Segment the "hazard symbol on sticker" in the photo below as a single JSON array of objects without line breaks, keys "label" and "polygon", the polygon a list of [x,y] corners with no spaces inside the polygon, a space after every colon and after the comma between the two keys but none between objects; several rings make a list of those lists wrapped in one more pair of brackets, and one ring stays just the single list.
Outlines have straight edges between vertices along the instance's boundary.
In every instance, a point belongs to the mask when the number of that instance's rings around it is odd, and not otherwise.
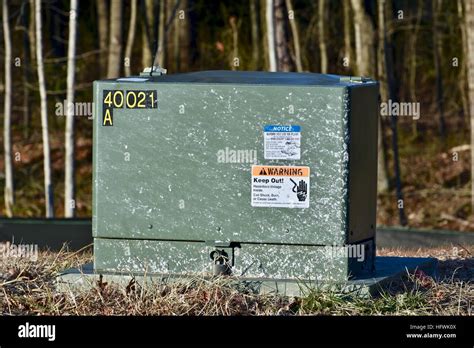
[{"label": "hazard symbol on sticker", "polygon": [[269,207],[292,208],[308,208],[310,197],[310,171],[309,167],[285,166],[272,166],[254,165],[252,168],[252,188],[251,205],[254,207]]}]

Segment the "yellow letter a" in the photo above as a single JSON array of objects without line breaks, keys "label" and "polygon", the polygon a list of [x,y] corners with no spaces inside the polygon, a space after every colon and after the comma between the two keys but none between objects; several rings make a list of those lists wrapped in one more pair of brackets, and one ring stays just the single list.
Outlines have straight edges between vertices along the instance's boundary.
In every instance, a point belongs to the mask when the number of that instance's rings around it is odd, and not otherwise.
[{"label": "yellow letter a", "polygon": [[113,126],[113,121],[112,116],[110,112],[110,109],[107,108],[105,111],[105,113],[103,119],[103,126]]}]

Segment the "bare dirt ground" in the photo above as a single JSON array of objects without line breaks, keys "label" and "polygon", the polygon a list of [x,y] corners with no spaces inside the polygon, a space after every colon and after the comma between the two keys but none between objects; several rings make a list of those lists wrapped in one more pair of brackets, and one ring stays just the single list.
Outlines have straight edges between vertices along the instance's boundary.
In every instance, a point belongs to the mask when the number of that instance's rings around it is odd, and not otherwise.
[{"label": "bare dirt ground", "polygon": [[212,281],[196,278],[190,281],[144,288],[133,282],[124,287],[98,282],[95,288],[81,293],[57,292],[54,282],[56,276],[65,269],[78,266],[92,260],[91,251],[69,252],[40,252],[37,262],[19,258],[0,258],[0,308],[2,315],[312,315],[316,314],[343,315],[472,315],[474,311],[474,273],[474,247],[453,246],[446,248],[411,250],[381,249],[377,254],[391,256],[431,256],[439,259],[439,279],[434,279],[419,271],[410,274],[402,281],[392,285],[383,293],[376,297],[367,299],[356,298],[341,294],[313,289],[308,289],[303,297],[287,297],[279,295],[259,295],[240,291],[231,285],[229,281],[223,278]]}]

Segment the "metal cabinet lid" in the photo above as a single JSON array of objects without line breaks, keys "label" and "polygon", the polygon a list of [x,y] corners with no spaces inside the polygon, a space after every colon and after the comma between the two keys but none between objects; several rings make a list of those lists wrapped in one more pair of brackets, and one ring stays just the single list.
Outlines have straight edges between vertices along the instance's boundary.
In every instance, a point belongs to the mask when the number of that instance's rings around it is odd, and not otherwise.
[{"label": "metal cabinet lid", "polygon": [[[169,74],[148,77],[146,81],[153,82],[176,83],[196,83],[227,84],[243,84],[266,85],[273,85],[332,86],[336,87],[339,86],[358,85],[362,83],[376,83],[372,79],[339,75],[311,73],[281,72],[237,71],[214,70],[216,71],[203,71],[187,73]],[[142,75],[141,79],[147,77]]]}]

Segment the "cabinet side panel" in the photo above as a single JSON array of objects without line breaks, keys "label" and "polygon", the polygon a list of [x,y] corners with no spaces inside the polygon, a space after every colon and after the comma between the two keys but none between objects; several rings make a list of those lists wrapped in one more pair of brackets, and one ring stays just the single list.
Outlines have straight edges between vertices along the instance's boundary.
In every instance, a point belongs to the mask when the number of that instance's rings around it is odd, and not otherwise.
[{"label": "cabinet side panel", "polygon": [[351,106],[350,121],[349,168],[349,220],[348,243],[352,243],[373,238],[375,237],[376,219],[377,185],[377,164],[378,110],[378,84],[367,86],[363,86],[351,88],[350,93]]}]

